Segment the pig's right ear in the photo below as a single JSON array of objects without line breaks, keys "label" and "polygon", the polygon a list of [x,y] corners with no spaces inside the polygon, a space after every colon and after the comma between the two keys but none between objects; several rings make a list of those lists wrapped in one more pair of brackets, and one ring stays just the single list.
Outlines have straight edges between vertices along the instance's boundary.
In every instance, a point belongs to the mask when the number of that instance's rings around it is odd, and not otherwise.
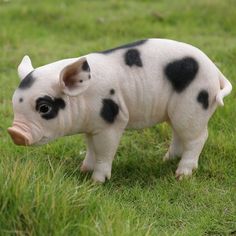
[{"label": "pig's right ear", "polygon": [[28,74],[34,70],[34,68],[33,67],[30,59],[29,56],[25,55],[22,60],[18,67],[18,74],[21,80],[23,80]]},{"label": "pig's right ear", "polygon": [[89,86],[90,84],[90,68],[87,61],[85,57],[79,59],[75,62],[71,64],[70,64],[63,69],[60,74],[60,87],[65,94],[71,96],[77,96],[84,92]]}]

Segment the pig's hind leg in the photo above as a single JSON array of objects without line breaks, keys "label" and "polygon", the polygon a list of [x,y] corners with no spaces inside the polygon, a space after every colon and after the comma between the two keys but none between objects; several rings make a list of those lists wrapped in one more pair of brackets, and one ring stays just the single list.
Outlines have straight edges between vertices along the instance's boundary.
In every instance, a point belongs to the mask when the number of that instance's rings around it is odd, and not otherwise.
[{"label": "pig's hind leg", "polygon": [[183,145],[181,140],[178,134],[177,133],[173,128],[172,130],[172,134],[173,132],[171,143],[169,148],[167,152],[163,158],[163,161],[167,161],[173,159],[177,157],[181,157],[183,152]]},{"label": "pig's hind leg", "polygon": [[[198,95],[198,90],[195,95],[187,93],[181,97],[181,95],[177,94],[170,103],[168,112],[172,128],[174,129],[179,139],[178,139],[182,145],[182,153],[180,162],[176,171],[176,177],[180,179],[184,176],[191,176],[194,169],[197,169],[199,156],[207,139],[208,135],[207,124],[216,107],[215,102],[211,103],[211,99],[210,95],[208,101],[211,105],[207,107],[203,107],[201,103],[199,103],[197,99]],[[174,150],[175,145],[171,145],[170,151]],[[176,141],[175,136],[173,141]]]},{"label": "pig's hind leg", "polygon": [[176,172],[176,176],[179,180],[180,179],[184,176],[191,176],[193,170],[197,169],[198,165],[198,161],[200,154],[207,139],[208,135],[208,133],[207,128],[204,128],[200,134],[194,138],[185,139],[183,142],[184,150],[183,148],[183,153],[177,169]]}]

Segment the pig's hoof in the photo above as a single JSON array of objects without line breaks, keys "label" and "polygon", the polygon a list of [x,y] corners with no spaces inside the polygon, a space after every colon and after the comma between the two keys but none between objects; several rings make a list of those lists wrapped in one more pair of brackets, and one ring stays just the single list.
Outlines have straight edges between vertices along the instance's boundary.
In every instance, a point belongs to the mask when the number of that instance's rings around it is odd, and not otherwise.
[{"label": "pig's hoof", "polygon": [[111,175],[110,173],[104,174],[106,173],[95,171],[94,171],[92,176],[92,180],[96,183],[104,183],[106,179],[110,179]]},{"label": "pig's hoof", "polygon": [[192,174],[192,170],[190,169],[185,168],[187,169],[183,169],[179,170],[179,167],[176,171],[175,175],[176,179],[181,180],[185,178],[186,177],[190,177]]},{"label": "pig's hoof", "polygon": [[94,167],[86,164],[84,163],[83,163],[80,168],[80,171],[83,173],[85,173],[93,171]]},{"label": "pig's hoof", "polygon": [[182,180],[185,177],[190,177],[192,174],[193,170],[197,169],[197,164],[195,163],[187,163],[184,165],[182,164],[181,166],[180,164],[176,171],[175,175],[178,180]]},{"label": "pig's hoof", "polygon": [[93,173],[92,178],[94,182],[103,183],[104,183],[106,179],[110,179],[111,177],[111,166],[109,164],[105,163],[100,163],[98,164],[97,164]]},{"label": "pig's hoof", "polygon": [[106,179],[110,179],[111,177],[111,165],[105,162],[99,162],[101,163],[96,163],[95,168],[93,172],[92,178],[94,182],[103,183],[104,183]]}]

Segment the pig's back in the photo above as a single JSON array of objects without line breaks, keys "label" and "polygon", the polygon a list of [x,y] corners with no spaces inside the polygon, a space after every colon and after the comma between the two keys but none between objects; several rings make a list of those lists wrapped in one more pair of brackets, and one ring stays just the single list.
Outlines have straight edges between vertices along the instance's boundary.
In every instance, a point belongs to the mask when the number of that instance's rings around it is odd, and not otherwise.
[{"label": "pig's back", "polygon": [[[128,110],[129,122],[128,127],[137,128],[149,126],[168,119],[167,111],[168,103],[173,93],[177,93],[181,98],[181,94],[186,93],[191,83],[196,82],[197,78],[193,78],[192,82],[186,86],[180,82],[180,87],[176,86],[176,81],[171,81],[171,76],[175,80],[175,73],[181,73],[185,81],[185,74],[196,77],[199,68],[208,66],[212,67],[213,63],[209,60],[207,56],[198,49],[190,45],[170,40],[160,39],[147,39],[124,46],[102,52],[91,54],[89,60],[94,68],[94,77],[98,80],[94,83],[99,85],[101,92],[101,97],[111,88],[115,89],[117,93],[113,97],[119,103],[126,106],[124,110]],[[187,73],[183,72],[187,69]]]}]

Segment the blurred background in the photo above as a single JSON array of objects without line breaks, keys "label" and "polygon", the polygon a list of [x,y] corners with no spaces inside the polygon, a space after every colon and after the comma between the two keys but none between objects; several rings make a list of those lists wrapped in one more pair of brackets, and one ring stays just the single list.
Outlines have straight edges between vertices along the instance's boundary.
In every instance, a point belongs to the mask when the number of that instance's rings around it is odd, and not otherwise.
[{"label": "blurred background", "polygon": [[[236,29],[234,26],[236,22],[236,4],[234,0],[208,0],[190,1],[186,0],[176,1],[167,0],[153,1],[144,0],[132,1],[113,0],[107,1],[98,0],[84,1],[75,1],[77,0],[63,1],[55,0],[55,1],[0,0],[0,15],[1,19],[0,34],[1,58],[7,58],[9,62],[17,64],[24,54],[28,54],[32,57],[35,64],[44,64],[50,61],[57,60],[62,58],[78,56],[96,50],[104,49],[135,40],[145,38],[155,37],[162,38],[170,38],[190,43],[199,47],[209,55],[214,58],[225,53],[225,60],[233,60],[233,53],[228,51],[235,49],[235,39]],[[227,44],[227,50],[221,46]],[[2,59],[0,63],[4,63]],[[1,64],[1,67],[6,64]]]}]

